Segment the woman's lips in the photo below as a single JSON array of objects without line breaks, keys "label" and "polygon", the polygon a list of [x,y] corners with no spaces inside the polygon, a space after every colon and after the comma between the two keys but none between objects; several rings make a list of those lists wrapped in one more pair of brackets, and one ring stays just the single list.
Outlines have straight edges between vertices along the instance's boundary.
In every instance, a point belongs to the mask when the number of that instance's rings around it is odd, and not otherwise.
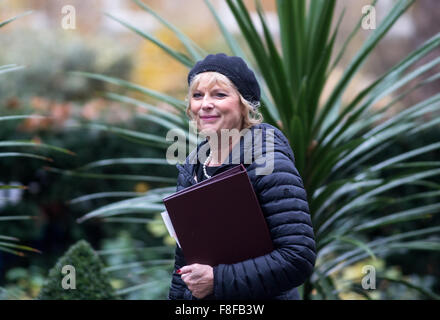
[{"label": "woman's lips", "polygon": [[199,118],[205,122],[214,122],[220,117],[218,116],[202,116]]}]

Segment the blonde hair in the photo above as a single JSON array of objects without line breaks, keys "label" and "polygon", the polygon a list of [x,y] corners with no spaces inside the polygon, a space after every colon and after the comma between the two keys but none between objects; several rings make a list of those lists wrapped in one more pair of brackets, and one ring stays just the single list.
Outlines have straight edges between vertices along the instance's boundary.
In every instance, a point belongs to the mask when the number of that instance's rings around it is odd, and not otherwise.
[{"label": "blonde hair", "polygon": [[259,102],[256,104],[251,103],[242,96],[234,84],[224,75],[220,73],[216,72],[204,72],[196,75],[192,80],[189,87],[188,94],[186,98],[187,104],[186,113],[190,120],[194,120],[190,108],[190,103],[192,95],[197,88],[201,80],[202,76],[208,76],[208,89],[218,83],[228,88],[232,88],[236,92],[240,99],[240,106],[242,109],[243,120],[241,129],[249,128],[256,124],[260,124],[263,120],[263,116],[257,109]]}]

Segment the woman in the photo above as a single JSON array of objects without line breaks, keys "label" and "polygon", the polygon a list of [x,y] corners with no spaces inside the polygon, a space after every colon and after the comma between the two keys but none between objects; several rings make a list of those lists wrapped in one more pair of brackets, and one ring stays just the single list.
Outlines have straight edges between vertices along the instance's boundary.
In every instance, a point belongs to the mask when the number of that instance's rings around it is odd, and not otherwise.
[{"label": "woman", "polygon": [[[198,264],[187,265],[181,249],[176,245],[175,260],[175,268],[169,294],[169,299],[299,299],[297,288],[311,275],[316,258],[314,236],[310,218],[306,192],[301,178],[294,164],[294,156],[287,139],[279,130],[269,124],[261,123],[261,116],[258,111],[260,99],[260,89],[254,74],[241,58],[228,56],[224,54],[209,55],[196,64],[188,75],[189,92],[187,114],[194,121],[198,131],[207,137],[187,158],[184,165],[177,165],[179,170],[177,191],[181,190],[240,163],[244,164],[264,214],[272,238],[274,250],[269,254],[233,264],[222,264],[212,267],[208,265]],[[242,135],[236,134],[222,140],[223,132],[246,132]],[[257,143],[256,132],[262,132],[261,144]],[[261,159],[272,163],[263,170]],[[200,149],[209,152],[209,156],[204,155],[200,156]],[[251,135],[253,139],[245,139]]]}]

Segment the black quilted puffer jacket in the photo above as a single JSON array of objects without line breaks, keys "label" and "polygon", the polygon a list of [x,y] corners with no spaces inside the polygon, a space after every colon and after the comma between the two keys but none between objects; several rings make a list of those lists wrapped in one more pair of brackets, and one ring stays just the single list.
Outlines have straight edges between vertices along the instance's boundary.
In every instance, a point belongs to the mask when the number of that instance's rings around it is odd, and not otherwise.
[{"label": "black quilted puffer jacket", "polygon": [[[221,264],[213,267],[214,277],[214,293],[204,299],[234,300],[269,299],[300,299],[297,288],[312,274],[316,256],[314,236],[307,199],[307,195],[301,178],[295,166],[293,153],[287,139],[280,130],[266,123],[262,123],[251,128],[248,133],[254,135],[253,143],[247,144],[243,140],[233,148],[240,148],[240,152],[231,152],[229,159],[233,164],[237,163],[233,157],[240,156],[240,162],[244,164],[264,214],[272,238],[274,249],[271,253],[255,258],[232,264]],[[177,165],[179,172],[177,186],[177,191],[195,184],[195,158],[200,147],[205,144],[205,140],[188,156],[184,165]],[[169,299],[182,299],[197,300],[192,294],[178,274],[174,271],[169,294]],[[175,258],[175,271],[186,265],[182,250],[176,245]],[[273,170],[270,174],[261,174],[263,165],[260,158],[264,156],[268,159],[273,159],[272,164],[266,167]],[[252,158],[244,163],[245,154],[252,151]],[[255,136],[260,136],[262,144],[258,145]],[[266,142],[273,141],[272,148],[266,147]],[[263,151],[258,152],[257,147]]]}]

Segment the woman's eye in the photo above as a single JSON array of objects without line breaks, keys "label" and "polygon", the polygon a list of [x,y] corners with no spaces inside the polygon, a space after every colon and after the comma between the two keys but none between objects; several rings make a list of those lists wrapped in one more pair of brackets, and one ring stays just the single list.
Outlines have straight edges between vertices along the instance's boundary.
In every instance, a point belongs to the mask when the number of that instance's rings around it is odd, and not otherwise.
[{"label": "woman's eye", "polygon": [[194,93],[193,96],[193,98],[197,98],[201,97],[201,94],[199,93]]},{"label": "woman's eye", "polygon": [[220,92],[216,94],[218,97],[226,97],[227,95],[223,93],[220,93]]}]

